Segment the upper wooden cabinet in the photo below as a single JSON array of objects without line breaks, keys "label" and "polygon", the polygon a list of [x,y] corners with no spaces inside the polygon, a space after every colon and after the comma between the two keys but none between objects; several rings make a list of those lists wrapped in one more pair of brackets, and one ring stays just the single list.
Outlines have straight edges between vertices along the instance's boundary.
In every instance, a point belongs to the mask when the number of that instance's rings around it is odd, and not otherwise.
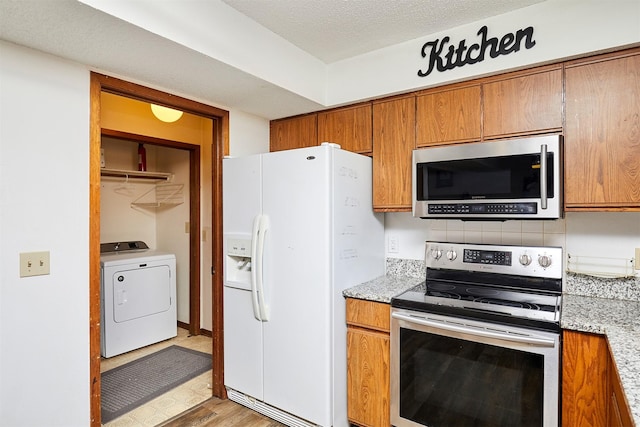
[{"label": "upper wooden cabinet", "polygon": [[270,122],[270,151],[276,151],[313,146],[317,145],[317,114],[310,114],[308,115],[276,120]]},{"label": "upper wooden cabinet", "polygon": [[447,90],[435,90],[416,96],[416,147],[420,147],[458,142],[479,141],[481,137],[481,88],[480,85]]},{"label": "upper wooden cabinet", "polygon": [[329,142],[340,144],[342,149],[363,154],[370,154],[372,151],[372,107],[371,103],[367,103],[318,113],[317,123],[318,143]]},{"label": "upper wooden cabinet", "polygon": [[495,81],[491,80],[483,84],[483,102],[484,138],[493,138],[497,137],[556,131],[562,131],[562,69],[560,64],[552,67],[539,68],[531,71],[509,74],[506,79],[504,75]]},{"label": "upper wooden cabinet", "polygon": [[415,96],[413,96],[373,103],[373,203],[375,211],[411,211],[411,187],[412,175],[411,170],[412,152],[415,147]]},{"label": "upper wooden cabinet", "polygon": [[567,210],[640,210],[640,49],[602,56],[587,60],[575,61],[566,65],[565,75],[566,99],[565,152],[565,203]]}]

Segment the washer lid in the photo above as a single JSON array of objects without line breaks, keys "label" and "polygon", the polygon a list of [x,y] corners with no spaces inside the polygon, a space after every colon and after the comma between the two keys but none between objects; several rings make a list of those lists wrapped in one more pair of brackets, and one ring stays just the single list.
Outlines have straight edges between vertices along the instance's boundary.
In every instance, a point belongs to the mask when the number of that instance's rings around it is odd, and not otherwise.
[{"label": "washer lid", "polygon": [[100,248],[101,254],[112,253],[116,253],[136,251],[143,251],[149,249],[148,245],[142,241],[130,241],[126,242],[121,242],[101,243]]}]

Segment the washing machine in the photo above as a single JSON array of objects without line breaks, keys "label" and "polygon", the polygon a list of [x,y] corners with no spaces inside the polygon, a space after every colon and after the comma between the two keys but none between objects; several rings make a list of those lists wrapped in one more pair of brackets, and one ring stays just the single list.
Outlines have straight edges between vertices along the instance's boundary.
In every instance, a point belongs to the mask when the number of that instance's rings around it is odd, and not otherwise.
[{"label": "washing machine", "polygon": [[101,356],[108,358],[177,336],[176,279],[176,263],[174,254],[150,250],[143,241],[101,243]]}]

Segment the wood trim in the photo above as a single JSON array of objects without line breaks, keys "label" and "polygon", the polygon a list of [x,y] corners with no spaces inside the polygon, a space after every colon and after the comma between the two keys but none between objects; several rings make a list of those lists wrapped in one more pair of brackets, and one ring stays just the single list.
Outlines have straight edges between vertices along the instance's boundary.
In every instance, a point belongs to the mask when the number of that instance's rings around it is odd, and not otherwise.
[{"label": "wood trim", "polygon": [[198,335],[200,330],[201,282],[201,276],[200,271],[204,268],[201,264],[201,251],[200,238],[201,222],[200,224],[201,212],[200,175],[201,171],[200,146],[196,146],[196,148],[190,151],[190,174],[189,178],[190,200],[190,221],[189,236],[190,240],[189,263],[189,315],[190,327],[189,331],[191,335]]},{"label": "wood trim", "polygon": [[223,255],[222,192],[222,159],[228,152],[228,117],[220,121],[214,121],[214,141],[227,141],[225,144],[214,144],[212,148],[212,198],[213,214],[212,223],[212,247],[213,259],[212,298],[213,302],[212,321],[212,339],[213,371],[212,387],[213,395],[223,399],[227,398],[224,382],[224,347],[223,342],[224,334],[223,305]]},{"label": "wood trim", "polygon": [[201,328],[200,331],[200,335],[203,335],[212,338],[213,336],[212,331],[211,331],[204,329]]},{"label": "wood trim", "polygon": [[[222,238],[221,199],[222,195],[221,170],[223,156],[229,153],[229,112],[218,108],[104,75],[92,72],[90,83],[90,198],[89,284],[90,376],[90,418],[92,427],[101,427],[100,408],[100,266],[99,258],[100,228],[99,216],[100,210],[100,95],[103,91],[148,102],[152,102],[213,119],[212,175],[213,183],[213,225],[212,239],[215,273],[213,280],[213,321],[212,341],[213,365],[212,394],[217,397],[226,398],[223,380],[223,366],[222,263]],[[199,240],[200,229],[195,233]],[[196,221],[191,221],[192,227]]]},{"label": "wood trim", "polygon": [[564,67],[565,69],[583,65],[606,61],[614,59],[618,59],[639,54],[640,52],[640,47],[633,48],[613,51],[608,53],[600,54],[596,54],[586,57],[564,62]]},{"label": "wood trim", "polygon": [[178,141],[164,139],[145,135],[130,133],[112,129],[102,128],[101,131],[101,135],[116,139],[119,139],[144,143],[146,144],[159,145],[166,147],[189,150],[193,150],[196,145]]},{"label": "wood trim", "polygon": [[90,81],[90,120],[89,129],[90,133],[89,160],[89,210],[90,214],[89,223],[89,315],[90,399],[90,426],[95,427],[101,427],[101,409],[100,405],[101,395],[100,350],[100,319],[101,315],[100,298],[100,179],[100,145],[101,133],[100,124],[101,104],[100,99],[101,85],[92,73]]}]

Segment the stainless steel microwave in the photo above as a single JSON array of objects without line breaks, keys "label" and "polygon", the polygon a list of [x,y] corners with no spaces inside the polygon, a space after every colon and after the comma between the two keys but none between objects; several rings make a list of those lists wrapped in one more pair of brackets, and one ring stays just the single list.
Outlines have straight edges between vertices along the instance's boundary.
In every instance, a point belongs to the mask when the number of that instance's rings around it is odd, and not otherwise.
[{"label": "stainless steel microwave", "polygon": [[424,148],[413,151],[412,191],[413,195],[413,216],[423,218],[445,218],[477,220],[538,219],[557,219],[563,217],[563,147],[561,134],[517,139]]}]

